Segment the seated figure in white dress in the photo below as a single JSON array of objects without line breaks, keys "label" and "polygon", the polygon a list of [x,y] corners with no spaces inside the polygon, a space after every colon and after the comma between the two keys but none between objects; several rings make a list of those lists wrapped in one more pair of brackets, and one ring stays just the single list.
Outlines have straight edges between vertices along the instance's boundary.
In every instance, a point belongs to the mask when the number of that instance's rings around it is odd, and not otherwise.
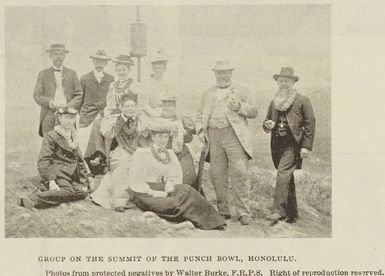
[{"label": "seated figure in white dress", "polygon": [[111,170],[106,174],[97,190],[92,194],[92,198],[95,203],[105,208],[115,209],[117,211],[123,211],[129,206],[128,199],[128,194],[124,185],[126,182],[132,157],[132,155],[138,147],[147,146],[147,141],[148,131],[144,126],[140,118],[136,102],[132,100],[129,96],[122,96],[121,101],[120,108],[122,112],[117,119],[115,124],[113,127],[113,131],[115,134],[111,145],[110,162]]}]

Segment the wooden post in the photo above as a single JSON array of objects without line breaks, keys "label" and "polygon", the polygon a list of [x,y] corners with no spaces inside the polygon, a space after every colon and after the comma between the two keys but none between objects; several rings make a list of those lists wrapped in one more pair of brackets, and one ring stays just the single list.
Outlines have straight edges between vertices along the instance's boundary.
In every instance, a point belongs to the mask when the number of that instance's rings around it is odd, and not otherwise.
[{"label": "wooden post", "polygon": [[137,82],[140,83],[141,81],[141,58],[139,55],[137,58]]},{"label": "wooden post", "polygon": [[136,6],[136,22],[131,24],[131,55],[132,57],[136,57],[137,61],[137,82],[141,82],[141,58],[145,56],[146,56],[146,26],[145,24],[141,22],[140,11],[140,6]]}]

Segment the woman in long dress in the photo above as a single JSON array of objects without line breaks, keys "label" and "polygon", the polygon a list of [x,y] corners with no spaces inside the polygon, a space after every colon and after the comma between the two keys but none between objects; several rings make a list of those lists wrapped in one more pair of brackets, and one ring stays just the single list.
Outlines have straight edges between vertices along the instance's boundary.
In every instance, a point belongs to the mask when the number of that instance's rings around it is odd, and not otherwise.
[{"label": "woman in long dress", "polygon": [[130,76],[130,68],[134,64],[129,55],[120,55],[112,60],[115,64],[115,68],[117,76],[117,80],[111,83],[106,98],[106,106],[103,112],[102,117],[95,121],[92,128],[87,150],[85,155],[90,161],[90,166],[109,166],[109,161],[110,147],[115,134],[114,127],[121,112],[120,108],[121,104],[121,100],[124,95],[127,95],[133,101],[138,102],[138,98],[140,93],[140,87],[136,81]]},{"label": "woman in long dress", "polygon": [[111,166],[111,170],[105,175],[96,191],[92,195],[93,202],[105,208],[110,208],[120,212],[122,212],[131,205],[128,203],[129,195],[126,190],[127,189],[126,184],[130,166],[132,155],[139,146],[147,146],[147,141],[148,131],[144,126],[136,107],[136,102],[131,99],[128,95],[124,95],[121,99],[120,108],[122,112],[119,116],[114,126],[113,125],[114,138],[111,144],[111,148],[112,150],[110,156]]},{"label": "woman in long dress", "polygon": [[210,203],[194,189],[190,186],[182,183],[182,179],[183,173],[179,162],[173,150],[166,148],[170,135],[170,127],[163,122],[154,120],[150,126],[149,126],[153,142],[150,147],[144,148],[138,148],[132,157],[128,181],[130,191],[133,201],[138,207],[144,211],[150,211],[165,219],[176,222],[191,221],[195,227],[206,229],[224,229],[226,224],[224,220]]}]

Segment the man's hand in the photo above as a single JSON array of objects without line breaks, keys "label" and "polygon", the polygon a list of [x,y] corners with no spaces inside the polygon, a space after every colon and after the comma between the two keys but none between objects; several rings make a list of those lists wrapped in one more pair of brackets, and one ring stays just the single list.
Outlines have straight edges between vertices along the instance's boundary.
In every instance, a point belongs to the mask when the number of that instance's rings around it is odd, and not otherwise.
[{"label": "man's hand", "polygon": [[172,192],[174,189],[174,183],[171,181],[167,181],[165,185],[165,192],[168,193]]},{"label": "man's hand", "polygon": [[269,131],[273,129],[275,125],[275,122],[271,120],[267,120],[264,122],[264,126],[268,131],[269,129]]},{"label": "man's hand", "polygon": [[51,104],[52,108],[58,109],[59,108],[63,108],[67,106],[67,103],[62,101],[58,102],[60,101],[52,101]]},{"label": "man's hand", "polygon": [[50,180],[49,183],[49,190],[52,191],[59,191],[60,189],[60,187],[56,184],[55,180]]},{"label": "man's hand", "polygon": [[235,112],[238,112],[240,110],[241,106],[242,105],[238,102],[229,102],[228,107],[231,110]]},{"label": "man's hand", "polygon": [[202,144],[205,144],[205,136],[202,130],[200,133],[199,131],[198,137]]},{"label": "man's hand", "polygon": [[154,197],[167,197],[167,192],[161,191],[157,191],[153,190],[151,193],[151,196]]},{"label": "man's hand", "polygon": [[306,148],[302,148],[300,154],[302,159],[303,158],[308,158],[310,155],[310,151]]}]

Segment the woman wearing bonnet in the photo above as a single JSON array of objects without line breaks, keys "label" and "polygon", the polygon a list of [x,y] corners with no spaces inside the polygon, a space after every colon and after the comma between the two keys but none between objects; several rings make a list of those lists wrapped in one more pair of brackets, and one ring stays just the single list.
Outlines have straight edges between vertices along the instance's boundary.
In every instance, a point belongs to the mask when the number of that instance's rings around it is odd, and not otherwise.
[{"label": "woman wearing bonnet", "polygon": [[134,64],[130,56],[126,55],[120,55],[111,61],[116,64],[115,68],[118,79],[110,84],[110,87],[106,97],[106,106],[103,112],[103,118],[95,122],[92,129],[90,139],[87,150],[86,155],[90,159],[90,164],[93,166],[100,166],[105,164],[98,164],[106,162],[107,167],[109,167],[109,155],[112,141],[115,135],[114,127],[121,112],[120,108],[122,96],[126,94],[129,98],[137,103],[140,92],[139,84],[130,76],[130,69]]},{"label": "woman wearing bonnet", "polygon": [[163,120],[153,119],[149,127],[153,142],[150,147],[144,148],[138,148],[132,156],[130,170],[127,181],[132,199],[136,206],[143,210],[152,212],[165,219],[176,222],[191,221],[195,227],[205,229],[218,229],[223,230],[226,225],[224,220],[210,203],[193,188],[191,186],[183,184],[182,179],[183,175],[181,166],[173,150],[166,147],[170,137],[171,127]]},{"label": "woman wearing bonnet", "polygon": [[79,149],[77,134],[75,124],[77,111],[69,106],[64,108],[59,108],[56,113],[58,123],[53,130],[49,132],[44,136],[42,145],[38,160],[38,170],[45,183],[45,189],[31,194],[27,196],[20,196],[18,204],[30,209],[35,208],[45,208],[55,206],[65,202],[80,200],[86,198],[88,194],[88,189],[91,180],[88,168]]}]

